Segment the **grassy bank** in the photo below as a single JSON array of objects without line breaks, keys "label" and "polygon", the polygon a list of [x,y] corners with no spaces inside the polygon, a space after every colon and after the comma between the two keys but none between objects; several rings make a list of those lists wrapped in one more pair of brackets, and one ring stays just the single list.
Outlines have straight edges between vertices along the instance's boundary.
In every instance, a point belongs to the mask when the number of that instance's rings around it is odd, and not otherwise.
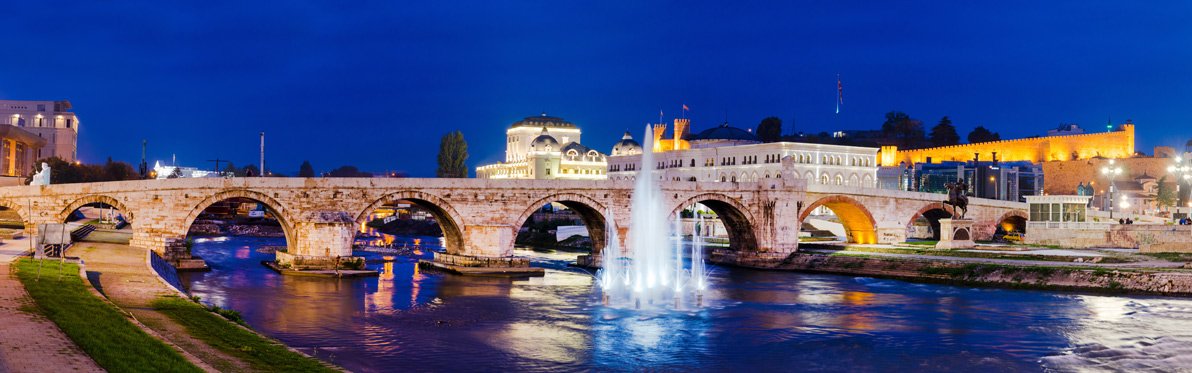
[{"label": "grassy bank", "polygon": [[[1095,257],[1079,256],[1039,255],[1032,255],[1028,252],[1016,253],[980,252],[961,249],[944,250],[911,248],[892,248],[861,246],[844,246],[842,250],[841,246],[828,246],[818,247],[807,246],[807,247],[822,250],[833,250],[836,254],[853,253],[867,253],[890,254],[917,255],[944,257],[975,258],[992,259],[1063,262],[1070,262],[1078,258],[1089,260]],[[1131,262],[1131,260],[1113,256],[1102,256],[1100,263],[1122,263]]]},{"label": "grassy bank", "polygon": [[43,314],[52,321],[76,344],[100,366],[109,372],[203,372],[171,347],[146,333],[130,321],[126,315],[114,306],[93,295],[78,274],[78,265],[66,263],[62,268],[61,282],[58,281],[58,261],[46,261],[41,271],[42,278],[37,282],[38,261],[22,257],[16,264],[18,277]]},{"label": "grassy bank", "polygon": [[[236,357],[250,364],[255,370],[274,372],[337,372],[322,363],[289,350],[285,346],[244,329],[197,303],[176,297],[165,297],[154,301],[151,306],[185,327],[189,334],[224,352]],[[224,312],[233,320],[239,317],[233,312]]]}]

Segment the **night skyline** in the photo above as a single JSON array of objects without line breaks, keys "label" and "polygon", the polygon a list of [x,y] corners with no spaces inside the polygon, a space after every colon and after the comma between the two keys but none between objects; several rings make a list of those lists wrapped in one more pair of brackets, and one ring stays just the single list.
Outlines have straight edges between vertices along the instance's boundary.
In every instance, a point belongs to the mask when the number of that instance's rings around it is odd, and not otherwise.
[{"label": "night skyline", "polygon": [[[785,130],[817,133],[843,129],[879,129],[885,113],[896,109],[922,121],[927,129],[948,115],[962,137],[979,124],[1011,139],[1040,135],[1062,123],[1075,123],[1097,133],[1111,116],[1116,125],[1130,118],[1137,126],[1137,149],[1151,155],[1153,146],[1182,146],[1192,135],[1187,98],[1192,97],[1192,26],[1182,20],[1192,7],[1183,3],[1164,10],[1109,3],[1020,7],[943,4],[890,8],[885,3],[704,5],[676,3],[642,5],[506,4],[335,5],[330,9],[307,3],[280,8],[264,4],[81,4],[65,7],[45,3],[22,4],[2,29],[21,58],[0,59],[0,100],[70,100],[80,118],[79,158],[92,164],[111,158],[138,164],[142,138],[149,141],[149,163],[177,154],[180,165],[209,168],[208,159],[229,159],[239,166],[258,163],[258,132],[267,132],[267,167],[292,176],[305,159],[320,173],[348,164],[367,171],[405,171],[411,176],[433,177],[440,136],[460,129],[469,143],[469,168],[503,159],[503,133],[510,123],[542,112],[574,122],[584,131],[584,143],[606,153],[628,128],[639,140],[645,124],[680,116],[686,104],[694,133],[721,124],[726,112],[731,125],[750,129],[768,115],[783,118]],[[836,74],[843,80],[844,102],[836,125]]]}]

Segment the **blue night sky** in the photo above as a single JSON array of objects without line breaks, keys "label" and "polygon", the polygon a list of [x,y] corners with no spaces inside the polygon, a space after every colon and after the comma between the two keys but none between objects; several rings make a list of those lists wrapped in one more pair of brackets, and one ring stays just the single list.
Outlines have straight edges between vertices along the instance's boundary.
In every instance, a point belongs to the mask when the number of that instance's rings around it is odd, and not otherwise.
[{"label": "blue night sky", "polygon": [[512,122],[543,111],[579,124],[585,144],[607,153],[627,128],[640,139],[643,128],[663,110],[668,122],[687,104],[694,132],[722,124],[727,109],[731,125],[752,129],[767,115],[784,119],[784,131],[833,131],[837,73],[844,82],[839,129],[878,129],[887,111],[901,110],[930,126],[949,115],[963,138],[979,124],[1010,138],[1040,135],[1062,123],[1077,123],[1092,131],[1103,130],[1109,116],[1117,123],[1131,118],[1138,127],[1137,149],[1150,154],[1154,145],[1183,146],[1192,133],[1192,3],[1150,4],[1114,1],[989,3],[939,2],[892,6],[890,2],[672,2],[668,3],[548,2],[280,2],[153,2],[131,3],[37,1],[6,4],[0,29],[7,53],[0,61],[0,100],[70,100],[81,121],[80,159],[97,163],[108,157],[138,164],[141,139],[148,139],[150,163],[177,155],[180,164],[211,168],[208,158],[230,159],[240,166],[258,163],[258,131],[267,132],[267,166],[292,176],[306,159],[320,172],[351,164],[367,171],[403,170],[412,176],[433,176],[440,136],[461,129],[469,143],[470,167],[503,159],[505,128]]}]

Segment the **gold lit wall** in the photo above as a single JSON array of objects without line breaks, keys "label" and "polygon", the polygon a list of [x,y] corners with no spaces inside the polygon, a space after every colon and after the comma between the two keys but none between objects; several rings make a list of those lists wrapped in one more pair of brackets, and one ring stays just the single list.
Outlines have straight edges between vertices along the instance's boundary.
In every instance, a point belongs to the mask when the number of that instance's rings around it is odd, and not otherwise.
[{"label": "gold lit wall", "polygon": [[[945,161],[972,161],[975,154],[980,154],[980,161],[992,160],[993,152],[997,152],[997,159],[1002,162],[1027,161],[1038,163],[1079,159],[1087,159],[1095,157],[1124,158],[1134,156],[1134,125],[1123,124],[1118,131],[1076,135],[1030,138],[922,149],[898,151],[896,147],[888,146],[882,147],[882,154],[879,158],[884,166],[897,166],[902,162],[909,164],[926,162],[929,156],[933,164]],[[889,152],[895,152],[893,157],[888,156]]]}]

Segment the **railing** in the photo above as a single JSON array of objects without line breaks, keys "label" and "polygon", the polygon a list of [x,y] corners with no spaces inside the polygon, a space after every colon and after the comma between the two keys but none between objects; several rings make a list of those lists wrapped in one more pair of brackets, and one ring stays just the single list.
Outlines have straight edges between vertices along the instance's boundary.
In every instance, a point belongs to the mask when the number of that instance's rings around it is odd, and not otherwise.
[{"label": "railing", "polygon": [[1085,229],[1108,230],[1113,224],[1108,223],[1090,222],[1028,222],[1027,225],[1028,232],[1032,229]]},{"label": "railing", "polygon": [[185,288],[183,287],[174,267],[168,263],[154,251],[150,251],[150,260],[152,268],[168,283],[180,291],[186,292]]}]

